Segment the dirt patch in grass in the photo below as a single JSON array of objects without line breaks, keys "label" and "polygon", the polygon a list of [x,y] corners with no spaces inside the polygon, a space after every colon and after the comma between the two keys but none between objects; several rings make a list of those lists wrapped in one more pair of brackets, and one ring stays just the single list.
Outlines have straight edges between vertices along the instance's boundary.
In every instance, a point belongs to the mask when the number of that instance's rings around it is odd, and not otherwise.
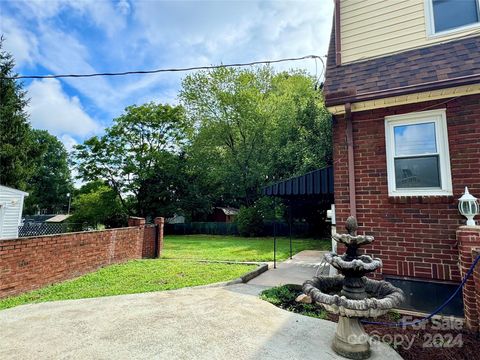
[{"label": "dirt patch in grass", "polygon": [[[380,341],[394,348],[404,360],[473,360],[480,359],[480,336],[465,330],[461,321],[453,319],[434,320],[414,326],[400,327],[393,327],[378,325],[364,325],[366,332],[371,336],[373,343]],[[296,297],[302,293],[300,286],[292,285],[285,285],[265,290],[260,294],[261,298],[283,309],[304,315],[338,322],[338,316],[327,313],[322,307],[311,304],[302,304],[295,302]],[[381,317],[367,320],[388,323],[397,323],[403,320],[411,321],[416,320],[411,318],[406,319],[399,313],[393,311]]]}]

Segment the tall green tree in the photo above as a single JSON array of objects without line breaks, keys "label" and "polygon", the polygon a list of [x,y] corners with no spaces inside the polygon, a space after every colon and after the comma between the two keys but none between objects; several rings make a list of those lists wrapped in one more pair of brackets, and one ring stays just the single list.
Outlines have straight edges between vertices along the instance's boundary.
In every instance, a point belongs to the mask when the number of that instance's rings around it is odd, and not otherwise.
[{"label": "tall green tree", "polygon": [[125,212],[114,189],[113,189],[102,181],[98,180],[87,183],[74,193],[72,207],[73,211],[73,215],[68,221],[72,223],[85,225],[94,228],[98,228],[102,225],[108,228],[112,228],[125,226],[127,222],[127,217]]},{"label": "tall green tree", "polygon": [[72,194],[73,188],[70,170],[68,164],[68,154],[62,142],[56,137],[50,134],[45,130],[32,130],[32,138],[34,146],[42,152],[36,163],[36,169],[28,181],[28,185],[27,189],[30,194],[26,199],[25,210],[26,214],[33,214],[39,212],[51,214],[67,211],[68,201],[68,194]]},{"label": "tall green tree", "polygon": [[322,94],[316,90],[314,84],[315,80],[301,72],[276,74],[272,81],[272,91],[267,101],[273,123],[272,131],[269,137],[270,141],[269,172],[268,170],[269,181],[278,180],[288,177],[302,174],[331,164],[332,160],[331,117],[324,104]]},{"label": "tall green tree", "polygon": [[264,100],[270,90],[272,71],[268,68],[261,68],[254,70],[227,68],[220,68],[212,71],[198,72],[188,76],[183,81],[180,97],[190,116],[195,122],[198,129],[190,152],[194,161],[199,163],[198,168],[207,172],[207,179],[215,188],[220,201],[234,202],[239,201],[249,204],[256,198],[258,189],[267,172],[267,137],[270,118]]},{"label": "tall green tree", "polygon": [[189,152],[190,165],[210,186],[209,194],[214,194],[214,202],[226,204],[251,206],[259,197],[261,186],[269,182],[325,166],[331,162],[331,142],[330,117],[324,106],[320,93],[315,90],[314,79],[301,72],[287,72],[275,73],[270,66],[250,69],[221,68],[210,71],[203,71],[187,76],[183,81],[180,97],[189,117],[194,120],[196,129]]},{"label": "tall green tree", "polygon": [[17,80],[10,78],[15,76],[14,70],[15,62],[13,58],[10,54],[3,50],[3,36],[0,39],[0,184],[25,190],[27,186],[27,180],[34,171],[34,166],[36,158],[39,154],[38,150],[33,146],[31,135],[31,129],[25,109],[28,102],[22,83]]},{"label": "tall green tree", "polygon": [[[169,215],[162,212],[173,213],[171,207],[166,209],[166,205],[171,205],[175,200],[176,185],[175,176],[179,157],[187,141],[191,126],[185,115],[184,107],[158,104],[152,102],[143,105],[127,107],[124,114],[114,120],[112,126],[106,129],[105,135],[101,137],[92,137],[76,147],[74,159],[81,177],[86,181],[101,179],[105,180],[115,191],[123,207],[128,213],[142,216]],[[129,196],[133,196],[134,201],[130,202],[125,199]]]}]

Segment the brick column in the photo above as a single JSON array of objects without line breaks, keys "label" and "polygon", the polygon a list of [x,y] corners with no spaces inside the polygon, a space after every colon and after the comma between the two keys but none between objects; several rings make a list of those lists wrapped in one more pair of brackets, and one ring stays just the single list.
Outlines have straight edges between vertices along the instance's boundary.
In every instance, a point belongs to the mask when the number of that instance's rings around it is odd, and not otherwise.
[{"label": "brick column", "polygon": [[146,221],[145,218],[137,217],[129,217],[128,220],[128,225],[129,227],[138,226],[145,226]]},{"label": "brick column", "polygon": [[[472,275],[474,280],[475,286],[476,303],[477,311],[478,322],[479,328],[478,326],[478,331],[480,331],[480,261],[475,268],[473,273]],[[472,251],[472,258],[476,260],[476,257],[480,255],[480,248],[478,248]]]},{"label": "brick column", "polygon": [[[477,265],[474,274],[467,281],[463,289],[463,297],[465,317],[466,326],[471,330],[477,332],[479,331],[480,321],[480,265]],[[477,251],[480,247],[480,226],[461,226],[456,232],[459,254],[459,265],[462,278],[465,276],[472,263],[475,259]]]},{"label": "brick column", "polygon": [[156,258],[160,258],[163,249],[164,237],[164,218],[162,217],[156,217],[154,220],[155,225],[157,225],[157,251]]}]

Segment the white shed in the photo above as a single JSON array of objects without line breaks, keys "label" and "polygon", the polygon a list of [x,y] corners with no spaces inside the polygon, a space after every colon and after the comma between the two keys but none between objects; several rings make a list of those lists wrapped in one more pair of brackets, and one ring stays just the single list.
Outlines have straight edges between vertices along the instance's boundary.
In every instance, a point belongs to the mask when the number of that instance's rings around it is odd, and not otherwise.
[{"label": "white shed", "polygon": [[8,187],[0,185],[0,239],[9,238],[18,238],[18,228],[21,223],[24,200],[28,193]]}]

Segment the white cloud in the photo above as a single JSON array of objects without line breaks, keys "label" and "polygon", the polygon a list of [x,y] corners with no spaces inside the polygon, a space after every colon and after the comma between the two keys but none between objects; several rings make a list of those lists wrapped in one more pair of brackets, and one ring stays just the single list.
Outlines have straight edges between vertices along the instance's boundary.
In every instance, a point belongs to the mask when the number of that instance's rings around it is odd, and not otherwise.
[{"label": "white cloud", "polygon": [[[324,55],[327,51],[333,11],[333,1],[144,1],[134,2],[129,0],[109,1],[87,1],[59,0],[37,1],[8,2],[10,21],[5,15],[0,22],[0,30],[7,29],[9,34],[6,45],[20,65],[19,72],[32,73],[86,73],[203,65],[302,56],[308,54]],[[63,81],[81,97],[83,108],[78,97],[69,97],[63,91],[58,81],[35,81],[29,86],[33,122],[61,136],[67,135],[76,140],[99,131],[100,127],[86,112],[98,111],[105,123],[122,112],[125,106],[155,100],[174,103],[183,73],[83,79],[64,79]],[[279,70],[294,68],[306,69],[315,75],[315,61],[309,60],[274,65]],[[72,116],[81,120],[72,123]]]},{"label": "white cloud", "polygon": [[37,51],[38,42],[35,36],[30,32],[21,28],[17,22],[9,17],[3,16],[0,22],[0,34],[5,35],[5,50],[11,54],[14,54],[15,61],[18,66],[29,65],[33,64],[33,60]]},{"label": "white cloud", "polygon": [[27,110],[30,115],[30,119],[33,127],[47,130],[54,135],[58,136],[63,139],[66,146],[72,145],[72,136],[76,136],[82,138],[98,133],[102,130],[101,126],[92,119],[84,110],[77,96],[70,97],[63,92],[60,81],[53,79],[42,79],[44,80],[35,81],[30,84],[27,89],[30,102]]},{"label": "white cloud", "polygon": [[130,14],[131,8],[131,6],[128,0],[120,0],[117,4],[116,6],[119,11],[124,15],[126,15]]},{"label": "white cloud", "polygon": [[126,26],[125,17],[128,13],[129,4],[126,0],[122,0],[120,3],[116,4],[110,1],[86,0],[30,0],[28,1],[11,1],[12,5],[27,19],[35,19],[43,22],[58,15],[63,11],[67,11],[76,15],[83,16],[86,20],[91,22],[99,28],[104,30],[108,35],[112,35]]},{"label": "white cloud", "polygon": [[[333,11],[333,1],[321,1],[220,1],[144,2],[135,3],[134,16],[136,32],[130,41],[132,43],[141,43],[140,38],[148,44],[136,53],[140,58],[161,61],[164,66],[187,66],[274,59],[289,57],[298,57],[310,54],[325,55],[328,49]],[[293,68],[304,69],[315,75],[316,64],[312,59],[306,61],[281,63],[273,66],[280,71]],[[320,75],[322,64],[318,62],[317,74]]]},{"label": "white cloud", "polygon": [[67,134],[63,134],[60,138],[66,149],[69,153],[72,152],[73,149],[75,145],[78,145],[78,142],[74,138]]}]

